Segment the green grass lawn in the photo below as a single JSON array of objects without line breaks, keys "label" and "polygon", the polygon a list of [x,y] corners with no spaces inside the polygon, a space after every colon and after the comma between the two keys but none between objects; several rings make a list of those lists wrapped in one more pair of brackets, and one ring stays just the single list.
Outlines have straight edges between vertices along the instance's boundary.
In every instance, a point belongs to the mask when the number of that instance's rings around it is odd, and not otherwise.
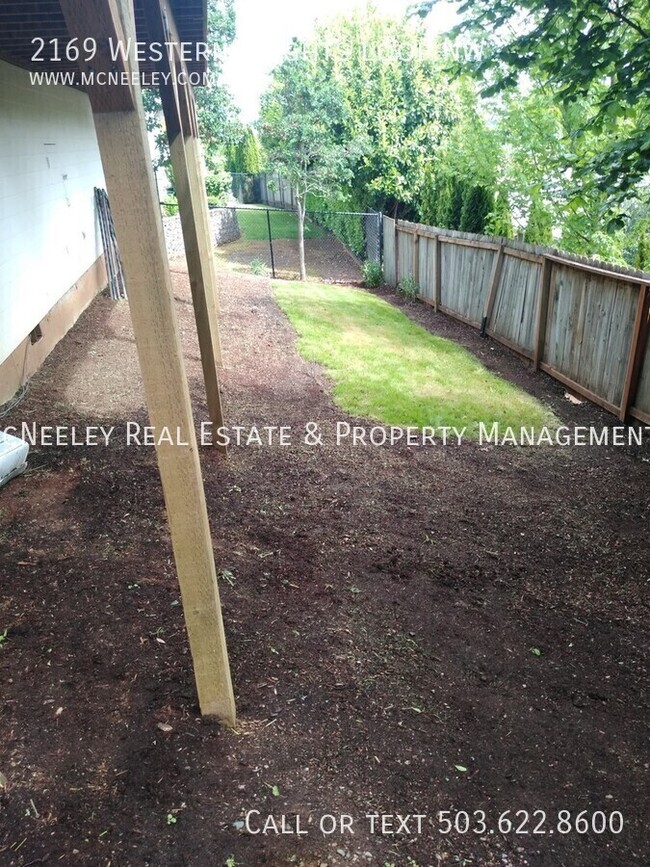
[{"label": "green grass lawn", "polygon": [[[247,240],[268,240],[268,233],[267,214],[266,210],[238,209],[237,215],[243,238]],[[272,236],[274,240],[285,239],[298,240],[298,220],[295,212],[287,211],[276,211],[270,210],[270,215]],[[305,239],[323,237],[327,234],[325,229],[310,221],[306,221],[305,228]]]},{"label": "green grass lawn", "polygon": [[334,398],[337,405],[350,414],[376,420],[387,425],[448,426],[467,427],[466,437],[478,432],[478,423],[519,426],[554,427],[559,423],[548,408],[519,388],[487,370],[471,353],[452,342],[429,333],[387,302],[365,291],[347,287],[297,282],[274,282],[274,288],[278,302],[299,334],[298,349],[304,358],[321,363],[334,382]]}]

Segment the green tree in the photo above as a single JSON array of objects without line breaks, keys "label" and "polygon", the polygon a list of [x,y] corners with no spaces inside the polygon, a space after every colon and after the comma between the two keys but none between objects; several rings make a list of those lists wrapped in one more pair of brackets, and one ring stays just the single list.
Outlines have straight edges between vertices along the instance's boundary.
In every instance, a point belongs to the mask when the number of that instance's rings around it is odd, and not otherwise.
[{"label": "green tree", "polygon": [[650,239],[648,233],[644,230],[639,238],[636,257],[634,265],[637,269],[646,271],[650,270]]},{"label": "green tree", "polygon": [[381,17],[370,4],[366,9],[342,16],[317,29],[315,41],[331,60],[331,74],[347,107],[344,134],[348,141],[363,140],[364,147],[354,164],[354,172],[346,186],[346,193],[357,210],[375,209],[401,216],[416,217],[436,151],[458,112],[458,99],[442,68],[442,59],[428,42],[421,23]]},{"label": "green tree", "polygon": [[452,206],[454,190],[453,180],[446,174],[439,174],[435,176],[435,208],[433,220],[434,225],[441,228],[450,227],[449,222],[451,218]]},{"label": "green tree", "polygon": [[[523,73],[552,87],[559,103],[566,105],[588,99],[593,109],[584,120],[583,130],[606,133],[607,146],[586,160],[577,157],[570,162],[581,184],[593,184],[608,197],[608,203],[619,203],[636,192],[638,185],[650,169],[650,6],[647,0],[556,0],[552,4],[539,0],[465,0],[460,11],[464,17],[456,32],[473,46],[462,65],[486,81],[485,95],[495,94],[516,85]],[[423,17],[429,13],[439,0],[421,0],[414,10]]]},{"label": "green tree", "polygon": [[460,227],[461,231],[481,234],[484,232],[487,219],[494,207],[494,200],[493,193],[484,186],[480,185],[476,185],[471,188],[464,202],[461,215]]},{"label": "green tree", "polygon": [[253,128],[249,126],[243,127],[241,137],[235,142],[230,144],[227,149],[227,169],[231,172],[251,175],[258,174],[261,169],[261,155],[258,141]]},{"label": "green tree", "polygon": [[441,226],[457,230],[461,227],[464,206],[467,195],[467,185],[464,180],[456,176],[451,178],[451,198],[449,212]]},{"label": "green tree", "polygon": [[[241,125],[238,119],[238,112],[231,94],[222,79],[222,56],[225,49],[235,39],[235,21],[234,0],[208,0],[208,41],[209,45],[208,64],[209,82],[204,86],[194,87],[199,130],[209,174],[211,165],[219,162],[218,155],[224,153],[227,146],[241,134]],[[155,89],[144,89],[143,96],[147,129],[154,134],[156,149],[155,168],[164,167],[172,180],[169,150],[159,96]],[[222,167],[216,173],[217,177],[224,171]]]},{"label": "green tree", "polygon": [[507,195],[503,190],[496,195],[493,209],[486,219],[485,230],[487,234],[505,238],[514,238],[514,231],[512,214]]},{"label": "green tree", "polygon": [[535,198],[532,202],[529,217],[524,236],[524,240],[528,243],[542,245],[550,245],[553,240],[553,236],[552,232],[553,228],[552,216],[549,210],[539,198]]},{"label": "green tree", "polygon": [[209,84],[195,88],[195,95],[200,136],[207,154],[224,153],[226,146],[236,140],[240,134],[241,126],[238,116],[238,111],[229,88],[223,83],[223,55],[226,49],[234,40],[236,33],[236,22],[234,0],[208,0],[208,41],[210,45],[208,60]]},{"label": "green tree", "polygon": [[300,278],[306,280],[304,237],[304,226],[307,197],[311,194],[329,196],[335,195],[342,185],[351,178],[350,163],[354,148],[344,135],[346,120],[346,108],[339,89],[332,79],[330,61],[317,46],[306,46],[295,39],[288,54],[273,72],[271,86],[263,97],[259,127],[262,141],[270,168],[291,184],[295,193],[299,233]]}]

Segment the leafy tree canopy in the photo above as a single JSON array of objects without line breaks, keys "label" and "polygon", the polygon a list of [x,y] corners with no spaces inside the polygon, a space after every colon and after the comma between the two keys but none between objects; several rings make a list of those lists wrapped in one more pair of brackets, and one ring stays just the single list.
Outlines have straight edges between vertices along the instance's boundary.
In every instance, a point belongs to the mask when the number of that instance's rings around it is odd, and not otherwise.
[{"label": "leafy tree canopy", "polygon": [[345,101],[331,74],[331,61],[317,45],[307,46],[295,39],[287,56],[273,72],[271,86],[262,99],[259,129],[269,167],[292,185],[297,199],[301,280],[306,278],[304,251],[304,224],[306,201],[309,194],[335,195],[351,176],[350,162],[359,143],[349,141],[345,135],[347,112]]},{"label": "leafy tree canopy", "polygon": [[[222,186],[223,176],[220,155],[227,146],[243,135],[243,129],[238,119],[238,112],[231,94],[222,80],[222,54],[235,38],[235,19],[234,0],[208,0],[208,40],[211,49],[208,55],[209,84],[194,89],[200,137],[203,144],[209,171],[213,163],[219,167],[212,174],[219,178],[218,183]],[[169,150],[164,129],[161,125],[162,110],[158,93],[153,89],[147,89],[142,92],[147,128],[155,134],[157,154],[156,167],[164,167],[171,177]]]},{"label": "leafy tree canopy", "polygon": [[354,176],[348,187],[350,198],[359,209],[375,208],[394,213],[399,206],[402,215],[415,216],[427,173],[439,145],[461,110],[460,97],[442,69],[441,59],[428,43],[421,22],[384,18],[370,4],[364,9],[332,20],[317,29],[313,40],[328,59],[332,76],[348,108],[344,133],[350,141],[363,140],[364,147],[354,167]]},{"label": "leafy tree canopy", "polygon": [[[517,84],[523,73],[551,85],[559,101],[567,104],[586,99],[591,109],[584,123],[584,130],[607,133],[608,143],[604,149],[584,160],[575,160],[573,165],[581,182],[592,182],[613,201],[621,201],[631,194],[650,170],[650,4],[645,0],[556,0],[552,3],[535,0],[465,0],[459,11],[463,18],[455,33],[469,37],[471,50],[461,54],[462,66],[485,79],[484,96],[493,95]],[[425,0],[414,5],[414,13],[425,17],[439,0]]]}]

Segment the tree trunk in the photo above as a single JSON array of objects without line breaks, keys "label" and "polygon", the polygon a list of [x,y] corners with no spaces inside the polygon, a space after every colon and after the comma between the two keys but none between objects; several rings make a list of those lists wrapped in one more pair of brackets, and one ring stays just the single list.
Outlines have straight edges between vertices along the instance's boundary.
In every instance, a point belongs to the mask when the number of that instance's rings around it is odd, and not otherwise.
[{"label": "tree trunk", "polygon": [[305,259],[304,230],[305,212],[305,202],[299,196],[296,203],[298,218],[298,230],[299,252],[300,280],[305,282],[307,278]]}]

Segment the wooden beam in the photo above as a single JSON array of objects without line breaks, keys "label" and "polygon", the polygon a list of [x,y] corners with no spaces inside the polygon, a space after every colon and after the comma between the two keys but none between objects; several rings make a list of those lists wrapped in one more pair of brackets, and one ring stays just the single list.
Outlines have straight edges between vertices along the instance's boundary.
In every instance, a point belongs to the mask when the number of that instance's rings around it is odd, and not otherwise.
[{"label": "wooden beam", "polygon": [[506,242],[504,248],[504,252],[506,256],[517,258],[537,263],[543,263],[544,259],[543,255],[534,254],[515,248],[508,246]]},{"label": "wooden beam", "polygon": [[484,308],[480,332],[481,337],[485,337],[487,326],[492,314],[499,284],[504,260],[504,246],[502,243],[498,248],[494,259],[490,279],[489,287]]},{"label": "wooden beam", "polygon": [[439,237],[441,242],[459,246],[465,246],[482,249],[498,250],[503,244],[489,242],[477,241],[441,234]]},{"label": "wooden beam", "polygon": [[[151,423],[158,439],[168,430],[176,442],[157,441],[157,455],[192,657],[201,713],[218,719],[231,727],[235,722],[235,709],[207,509],[170,275],[140,93],[136,85],[136,110],[94,114],[97,137],[127,284],[129,303]],[[127,37],[134,34],[133,8],[128,0],[118,0]],[[99,35],[91,28],[85,36]],[[137,68],[133,55],[130,62]]]},{"label": "wooden beam", "polygon": [[546,257],[543,261],[538,289],[533,356],[533,365],[535,370],[539,369],[541,361],[543,360],[547,326],[548,308],[553,262]]},{"label": "wooden beam", "polygon": [[[80,50],[79,65],[81,76],[87,76],[86,90],[94,113],[131,110],[135,108],[136,93],[131,78],[131,65],[119,49],[127,46],[118,0],[59,0],[70,37],[78,39],[81,46],[86,38],[94,38],[95,53],[91,61],[86,61],[86,52]],[[117,79],[120,83],[112,86],[108,83]]]},{"label": "wooden beam", "polygon": [[442,269],[442,263],[441,259],[442,255],[442,248],[440,236],[436,234],[435,239],[435,253],[434,286],[434,309],[437,313],[441,305],[441,291]]},{"label": "wooden beam", "polygon": [[[178,82],[186,79],[186,70],[171,64],[166,53],[161,61],[161,84],[159,88],[170,150],[195,316],[209,415],[215,430],[224,424],[217,367],[221,362],[221,354],[216,297],[216,280],[206,193],[199,159],[196,116],[191,113],[192,104],[184,88],[181,97],[179,91],[184,86]],[[175,40],[176,33],[169,9],[164,17],[158,0],[146,0],[145,7],[148,28],[153,40],[162,43]],[[225,446],[215,445],[219,449],[225,451]]]},{"label": "wooden beam", "polygon": [[395,283],[396,287],[399,286],[399,230],[399,221],[396,215],[394,223],[394,239],[395,251],[394,255],[395,267]]},{"label": "wooden beam", "polygon": [[541,370],[557,380],[564,385],[594,403],[602,407],[611,413],[618,416],[620,407],[615,405],[578,383],[561,373],[547,363],[540,361],[539,366]]},{"label": "wooden beam", "polygon": [[618,281],[625,282],[633,284],[641,282],[646,282],[644,278],[630,273],[623,273],[610,269],[603,268],[583,262],[568,258],[551,254],[545,254],[545,257],[559,264],[569,267],[608,277]]},{"label": "wooden beam", "polygon": [[629,411],[630,416],[642,422],[646,425],[650,425],[650,413],[645,412],[635,407],[631,407]]},{"label": "wooden beam", "polygon": [[420,277],[420,237],[416,230],[413,236],[413,258],[414,256],[413,278],[418,287],[418,293],[419,295]]},{"label": "wooden beam", "polygon": [[635,319],[629,353],[619,414],[619,418],[625,422],[632,402],[635,397],[643,359],[645,355],[648,336],[648,308],[650,296],[647,285],[641,284],[639,288],[639,294]]}]

